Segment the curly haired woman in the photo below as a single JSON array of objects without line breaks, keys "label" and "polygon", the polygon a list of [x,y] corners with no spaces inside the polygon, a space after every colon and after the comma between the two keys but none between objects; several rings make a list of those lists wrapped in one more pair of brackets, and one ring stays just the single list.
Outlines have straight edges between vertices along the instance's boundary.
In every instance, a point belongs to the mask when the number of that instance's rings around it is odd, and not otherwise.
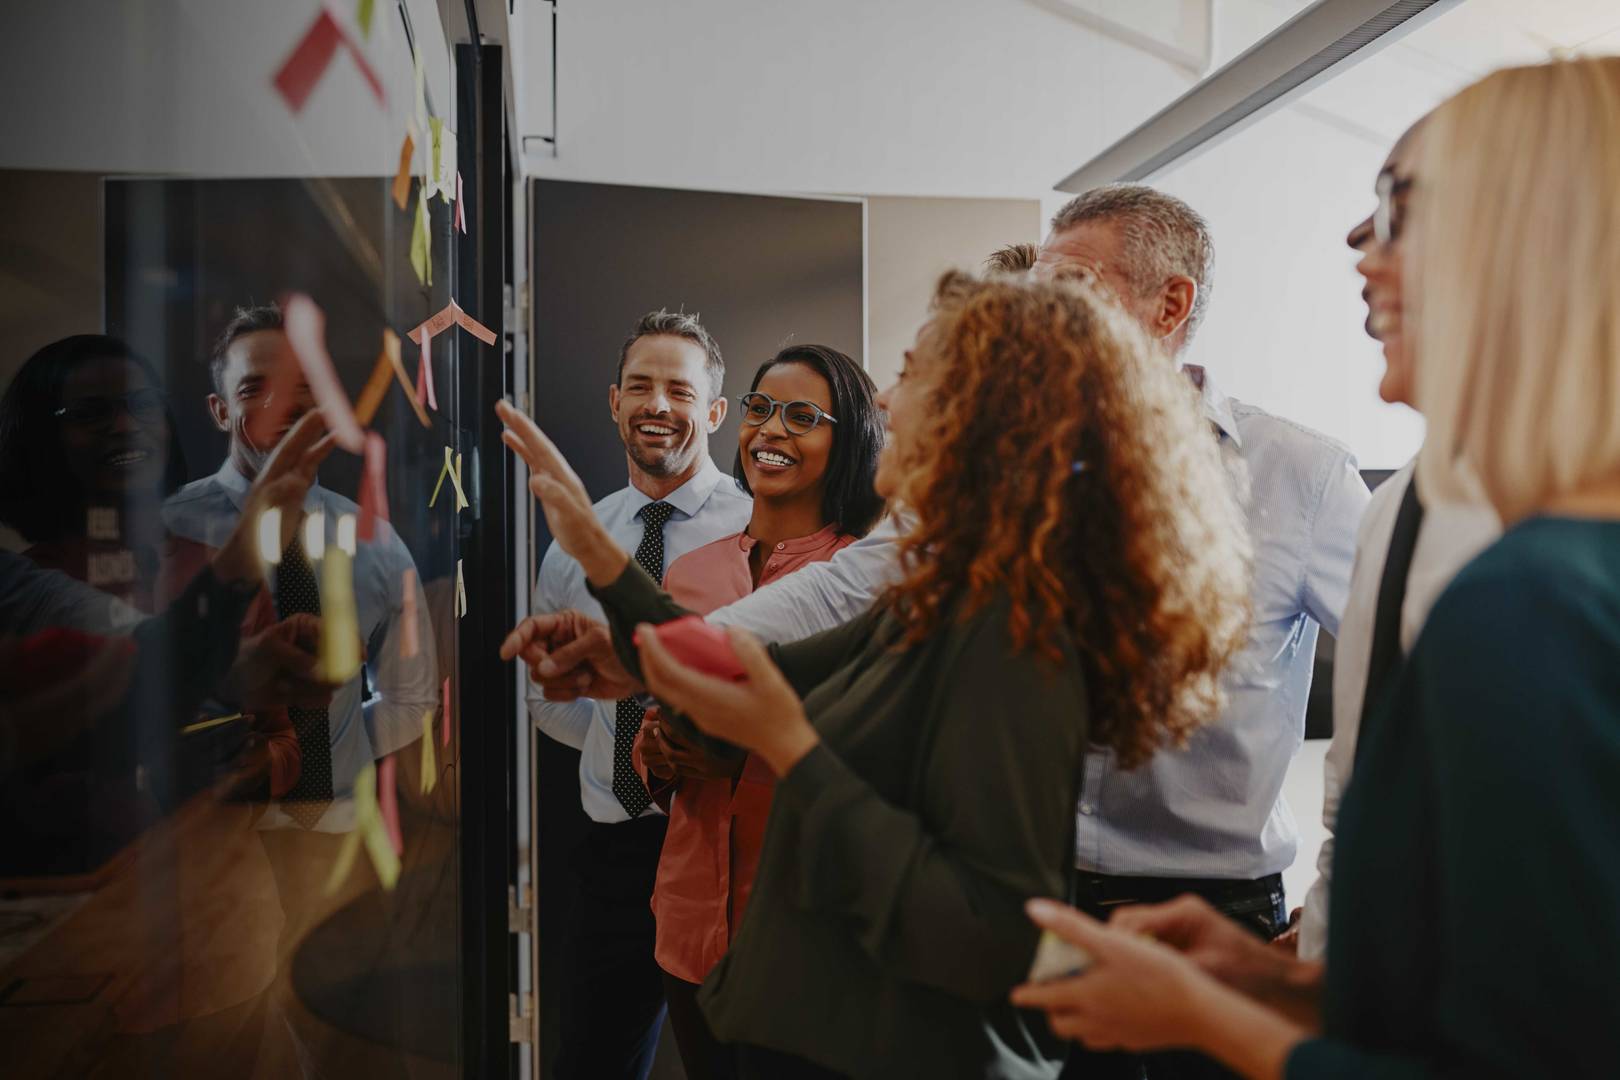
[{"label": "curly haired woman", "polygon": [[543,434],[512,408],[500,409],[558,542],[578,559],[607,610],[624,657],[657,696],[707,734],[757,753],[780,779],[748,912],[700,999],[717,1037],[738,1044],[745,1077],[1056,1077],[1062,1058],[1039,1021],[1005,1003],[1035,954],[1036,933],[1021,913],[1025,898],[1065,895],[1072,870],[1073,811],[1087,744],[1108,746],[1129,766],[1182,739],[1216,709],[1216,673],[1242,642],[1247,600],[1246,531],[1186,382],[1152,353],[1139,330],[1074,282],[1036,284],[947,274],[898,382],[880,398],[891,424],[875,482],[879,492],[906,511],[904,578],[865,615],[813,639],[768,649],[738,630],[730,638],[749,679],[725,683],[678,664],[652,634],[633,631],[683,614],[600,530],[579,480]]}]

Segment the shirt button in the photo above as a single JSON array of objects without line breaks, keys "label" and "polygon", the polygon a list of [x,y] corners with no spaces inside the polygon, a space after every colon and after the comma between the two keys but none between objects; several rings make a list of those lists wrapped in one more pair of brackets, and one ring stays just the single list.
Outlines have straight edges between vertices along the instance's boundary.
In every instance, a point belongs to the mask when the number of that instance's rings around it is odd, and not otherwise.
[{"label": "shirt button", "polygon": [[1092,815],[1095,809],[1093,805],[1088,803],[1083,803],[1080,807],[1081,813],[1088,816]]},{"label": "shirt button", "polygon": [[783,550],[785,547],[785,543],[779,543],[777,546],[777,550]]}]

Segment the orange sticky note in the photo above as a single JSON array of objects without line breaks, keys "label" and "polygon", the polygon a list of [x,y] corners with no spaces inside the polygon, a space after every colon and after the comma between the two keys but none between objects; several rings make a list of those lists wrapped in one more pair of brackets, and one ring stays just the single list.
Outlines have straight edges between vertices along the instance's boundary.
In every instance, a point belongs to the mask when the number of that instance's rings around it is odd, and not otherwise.
[{"label": "orange sticky note", "polygon": [[383,334],[383,354],[423,427],[431,427],[431,421],[417,396],[409,375],[403,365],[399,338],[391,329],[384,329]]},{"label": "orange sticky note", "polygon": [[397,766],[393,755],[389,755],[382,760],[377,773],[378,797],[380,815],[390,843],[396,856],[403,853],[402,833],[400,825],[397,794]]},{"label": "orange sticky note", "polygon": [[379,518],[385,521],[389,519],[385,477],[386,459],[386,444],[382,437],[374,432],[367,432],[365,437],[364,462],[360,493],[357,538],[362,541],[374,540],[376,529],[375,523]]},{"label": "orange sticky note", "polygon": [[414,147],[411,135],[407,130],[401,148],[398,169],[392,185],[392,197],[401,211],[407,210],[410,191],[410,168]]},{"label": "orange sticky note", "polygon": [[456,311],[456,318],[460,326],[487,345],[494,345],[496,340],[496,334],[457,306]]},{"label": "orange sticky note", "polygon": [[423,344],[424,338],[439,335],[456,323],[459,307],[452,301],[441,310],[409,331],[407,335],[412,341]]},{"label": "orange sticky note", "polygon": [[301,366],[316,402],[337,445],[352,453],[361,453],[364,447],[363,433],[335,371],[324,338],[324,313],[310,298],[302,294],[292,294],[283,305],[283,317],[286,336]]},{"label": "orange sticky note", "polygon": [[450,690],[450,680],[447,675],[442,682],[442,697],[443,703],[441,733],[441,747],[448,747],[450,740],[451,713]]},{"label": "orange sticky note", "polygon": [[409,568],[402,572],[401,653],[402,658],[414,658],[420,650],[419,633],[417,622],[417,603],[416,599],[417,575],[414,568]]},{"label": "orange sticky note", "polygon": [[373,369],[354,406],[354,414],[357,422],[363,427],[369,427],[393,379],[388,358],[385,351],[380,351]]}]

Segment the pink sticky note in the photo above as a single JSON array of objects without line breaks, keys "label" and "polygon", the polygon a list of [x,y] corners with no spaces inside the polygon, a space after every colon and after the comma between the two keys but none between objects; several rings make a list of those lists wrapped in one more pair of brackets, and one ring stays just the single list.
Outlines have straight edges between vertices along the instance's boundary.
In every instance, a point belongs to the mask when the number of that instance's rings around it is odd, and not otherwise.
[{"label": "pink sticky note", "polygon": [[490,330],[471,316],[458,307],[456,309],[456,318],[460,326],[487,345],[495,345],[496,335]]},{"label": "pink sticky note", "polygon": [[416,395],[418,402],[424,402],[430,407],[437,410],[437,405],[432,374],[431,355],[431,334],[424,333],[420,339],[421,353],[418,370]]},{"label": "pink sticky note", "polygon": [[448,747],[450,740],[451,714],[450,687],[450,680],[448,676],[442,682],[442,697],[443,701],[441,735],[441,747]]},{"label": "pink sticky note", "polygon": [[459,306],[453,300],[441,310],[409,331],[408,337],[419,344],[423,343],[425,337],[437,336],[456,324]]},{"label": "pink sticky note", "polygon": [[456,197],[455,216],[456,226],[463,235],[467,232],[464,209],[464,199],[462,177],[458,170],[456,177]]},{"label": "pink sticky note", "polygon": [[747,678],[746,671],[737,657],[727,634],[721,627],[708,623],[700,616],[692,615],[658,625],[656,631],[660,643],[681,663],[710,675],[734,681],[743,681]]},{"label": "pink sticky note", "polygon": [[417,604],[416,599],[417,577],[415,568],[409,568],[402,572],[401,654],[402,658],[414,658],[420,650],[419,632],[417,622]]},{"label": "pink sticky note", "polygon": [[379,810],[391,844],[396,855],[403,853],[402,833],[400,825],[397,794],[396,762],[392,754],[382,760],[377,772],[377,779]]},{"label": "pink sticky note", "polygon": [[310,298],[302,294],[292,294],[283,305],[283,317],[286,336],[299,362],[317,404],[336,443],[349,452],[359,454],[364,450],[364,435],[332,364],[324,338],[324,313]]},{"label": "pink sticky note", "polygon": [[364,468],[361,482],[357,536],[362,542],[374,539],[376,519],[389,520],[385,475],[386,453],[386,444],[382,437],[375,432],[367,432],[365,436],[364,457]]}]

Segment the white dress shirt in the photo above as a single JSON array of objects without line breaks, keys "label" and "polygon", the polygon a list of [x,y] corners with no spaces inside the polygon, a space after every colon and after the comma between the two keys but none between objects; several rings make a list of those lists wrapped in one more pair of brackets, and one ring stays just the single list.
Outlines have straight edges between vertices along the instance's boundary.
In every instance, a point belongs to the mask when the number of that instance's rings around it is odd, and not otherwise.
[{"label": "white dress shirt", "polygon": [[[339,686],[328,707],[332,755],[333,802],[316,824],[315,832],[347,832],[354,826],[353,783],[361,768],[422,738],[424,712],[437,707],[440,697],[434,630],[419,579],[414,586],[419,649],[412,659],[400,656],[405,572],[416,568],[409,551],[388,522],[378,520],[374,540],[358,542],[353,565],[353,583],[359,626],[367,650],[364,664],[375,696],[363,704],[360,675]],[[234,528],[250,485],[228,458],[215,475],[186,485],[164,504],[164,523],[174,535],[218,548]],[[306,513],[322,512],[327,545],[334,545],[338,517],[359,512],[356,503],[316,484],[305,496]],[[274,803],[258,822],[259,828],[294,828],[294,821]]]},{"label": "white dress shirt", "polygon": [[[1120,772],[1105,753],[1089,754],[1077,820],[1077,863],[1084,869],[1110,874],[1249,879],[1279,872],[1293,862],[1298,827],[1282,794],[1282,782],[1303,735],[1318,623],[1336,632],[1349,581],[1355,532],[1369,497],[1348,449],[1318,433],[1226,397],[1206,374],[1203,383],[1204,411],[1220,434],[1221,454],[1233,474],[1247,473],[1248,518],[1255,548],[1254,623],[1242,656],[1223,680],[1229,706],[1181,751],[1163,751],[1133,773]],[[893,524],[886,523],[862,541],[712,614],[713,621],[744,626],[768,641],[791,641],[840,624],[864,609],[897,575]]]},{"label": "white dress shirt", "polygon": [[[1317,858],[1318,876],[1304,899],[1298,952],[1301,959],[1319,959],[1325,954],[1334,828],[1340,797],[1351,776],[1367,677],[1379,589],[1400,503],[1411,481],[1415,463],[1409,463],[1375,490],[1358,536],[1349,594],[1336,644],[1333,677],[1333,734],[1324,762],[1323,822],[1328,833]],[[1495,511],[1482,501],[1476,504],[1443,503],[1427,506],[1412,557],[1401,613],[1400,646],[1403,655],[1411,650],[1435,601],[1461,568],[1502,533]]]},{"label": "white dress shirt", "polygon": [[[683,554],[746,528],[751,516],[752,500],[706,456],[697,474],[662,500],[654,500],[630,485],[595,503],[594,512],[618,545],[632,554],[640,543],[645,529],[637,514],[653,501],[663,501],[675,508],[663,530],[665,569]],[[614,701],[551,702],[531,682],[527,698],[531,715],[539,729],[558,741],[581,750],[580,781],[582,805],[591,820],[605,824],[626,821],[626,812],[611,788],[617,712]],[[605,622],[601,605],[588,593],[584,574],[577,561],[552,542],[542,559],[532,609],[537,614],[573,609]],[[662,814],[656,806],[650,806],[642,816]]]}]

